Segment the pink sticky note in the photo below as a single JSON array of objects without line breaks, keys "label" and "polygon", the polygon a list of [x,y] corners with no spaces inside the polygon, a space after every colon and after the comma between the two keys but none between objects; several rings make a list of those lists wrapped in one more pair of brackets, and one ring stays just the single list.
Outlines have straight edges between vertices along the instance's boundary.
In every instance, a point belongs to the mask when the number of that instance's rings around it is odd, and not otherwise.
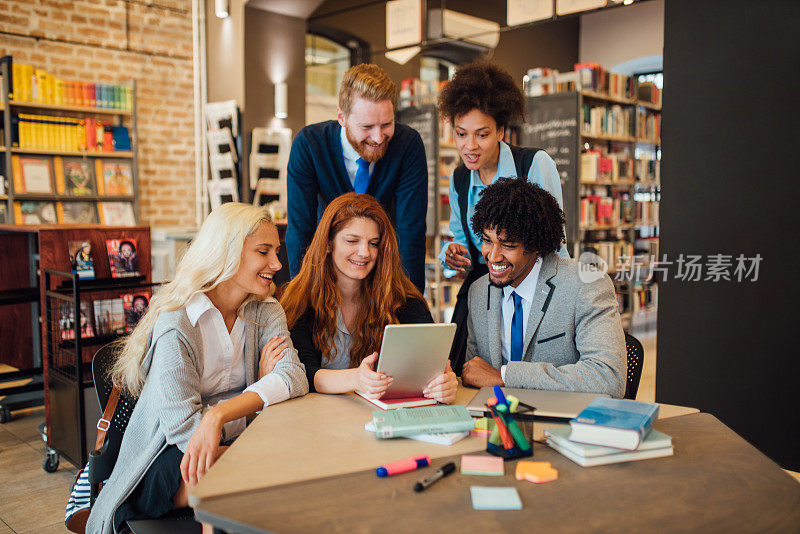
[{"label": "pink sticky note", "polygon": [[461,473],[471,475],[504,476],[504,462],[502,458],[493,456],[463,455],[461,458]]}]

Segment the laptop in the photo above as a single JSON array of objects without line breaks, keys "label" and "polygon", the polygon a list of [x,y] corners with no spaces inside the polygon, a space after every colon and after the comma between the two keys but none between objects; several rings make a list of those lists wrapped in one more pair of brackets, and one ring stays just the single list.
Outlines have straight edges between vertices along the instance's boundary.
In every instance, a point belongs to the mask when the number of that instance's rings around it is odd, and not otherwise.
[{"label": "laptop", "polygon": [[[535,407],[534,416],[539,417],[562,419],[571,419],[578,415],[585,407],[598,397],[610,397],[604,394],[582,393],[503,387],[503,392],[506,396],[512,395],[518,398],[520,402]],[[467,406],[470,415],[482,417],[486,409],[486,401],[490,398],[495,396],[493,387],[485,387],[480,389]]]}]

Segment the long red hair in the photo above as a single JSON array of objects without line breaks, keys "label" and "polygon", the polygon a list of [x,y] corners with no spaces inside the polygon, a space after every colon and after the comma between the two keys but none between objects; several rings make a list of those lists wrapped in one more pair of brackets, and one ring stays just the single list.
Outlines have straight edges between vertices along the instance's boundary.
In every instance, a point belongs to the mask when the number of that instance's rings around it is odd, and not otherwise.
[{"label": "long red hair", "polygon": [[353,341],[350,353],[350,367],[357,367],[365,357],[379,349],[385,325],[398,323],[396,312],[411,297],[424,301],[420,292],[410,281],[402,269],[396,235],[388,216],[379,203],[370,194],[348,193],[335,198],[326,208],[318,225],[314,236],[304,256],[299,273],[287,286],[280,301],[285,311],[289,328],[293,327],[296,323],[309,309],[313,310],[313,339],[316,346],[327,359],[335,358],[334,340],[336,328],[336,315],[341,303],[341,296],[336,285],[336,277],[329,249],[336,235],[354,218],[369,218],[378,225],[380,238],[375,266],[362,282],[361,299],[352,334]]}]

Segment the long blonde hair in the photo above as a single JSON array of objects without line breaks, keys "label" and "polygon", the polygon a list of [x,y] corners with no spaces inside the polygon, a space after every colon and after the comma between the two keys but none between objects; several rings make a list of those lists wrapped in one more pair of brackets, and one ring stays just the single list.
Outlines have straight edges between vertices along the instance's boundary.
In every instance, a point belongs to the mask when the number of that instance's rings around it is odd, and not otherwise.
[{"label": "long blonde hair", "polygon": [[[177,310],[185,305],[194,294],[211,290],[224,281],[233,277],[239,268],[245,239],[257,230],[264,223],[273,223],[266,208],[240,203],[225,203],[211,212],[177,266],[174,279],[157,290],[151,301],[147,311],[131,334],[119,341],[120,353],[111,371],[111,377],[115,385],[135,397],[139,395],[146,379],[141,368],[142,361],[149,347],[149,339],[158,318],[162,312]],[[241,306],[255,298],[252,294]]]}]

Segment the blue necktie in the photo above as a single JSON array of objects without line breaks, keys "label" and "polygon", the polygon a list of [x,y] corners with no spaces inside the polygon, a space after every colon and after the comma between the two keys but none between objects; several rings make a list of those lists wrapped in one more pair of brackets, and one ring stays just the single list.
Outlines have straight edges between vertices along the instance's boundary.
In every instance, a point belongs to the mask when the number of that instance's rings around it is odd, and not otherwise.
[{"label": "blue necktie", "polygon": [[516,292],[512,292],[514,300],[514,313],[511,328],[511,361],[522,361],[523,337],[523,313],[522,298]]},{"label": "blue necktie", "polygon": [[360,158],[357,161],[358,167],[353,185],[355,193],[365,193],[367,189],[370,180],[369,169],[370,162]]}]

